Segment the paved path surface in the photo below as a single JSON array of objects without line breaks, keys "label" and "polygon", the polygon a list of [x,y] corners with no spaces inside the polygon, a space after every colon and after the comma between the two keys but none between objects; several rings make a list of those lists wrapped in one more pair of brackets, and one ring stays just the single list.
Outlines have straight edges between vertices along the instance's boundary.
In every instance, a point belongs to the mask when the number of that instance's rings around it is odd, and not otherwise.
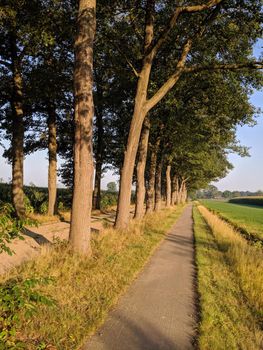
[{"label": "paved path surface", "polygon": [[193,261],[194,255],[193,244],[192,215],[191,206],[188,206],[172,229],[170,233],[158,249],[137,279],[132,285],[127,292],[120,300],[115,310],[111,312],[105,323],[83,348],[85,350],[176,350],[193,349],[192,343],[195,332],[194,280],[194,268]]}]

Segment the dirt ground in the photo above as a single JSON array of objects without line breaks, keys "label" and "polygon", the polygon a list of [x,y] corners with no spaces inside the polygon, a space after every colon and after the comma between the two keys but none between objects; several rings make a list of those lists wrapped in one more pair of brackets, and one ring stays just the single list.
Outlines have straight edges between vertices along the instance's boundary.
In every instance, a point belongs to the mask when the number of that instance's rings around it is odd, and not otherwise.
[{"label": "dirt ground", "polygon": [[[40,254],[43,246],[51,244],[57,239],[64,240],[68,240],[70,223],[69,220],[69,215],[64,215],[61,219],[53,217],[48,221],[36,227],[26,227],[24,234],[24,240],[16,239],[8,246],[15,252],[11,257],[6,253],[0,254],[0,275],[6,272],[10,269],[23,263],[24,261],[29,260]],[[116,213],[115,209],[110,211],[102,213],[96,212],[92,213],[92,231],[98,233],[106,226],[113,225]]]}]

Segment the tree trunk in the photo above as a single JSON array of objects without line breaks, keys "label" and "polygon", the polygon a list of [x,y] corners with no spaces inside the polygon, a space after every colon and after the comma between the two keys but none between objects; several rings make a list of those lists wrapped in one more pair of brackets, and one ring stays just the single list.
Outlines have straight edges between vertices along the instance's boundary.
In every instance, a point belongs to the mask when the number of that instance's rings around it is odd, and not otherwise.
[{"label": "tree trunk", "polygon": [[57,151],[56,128],[56,112],[54,104],[49,103],[47,108],[48,112],[48,118],[47,122],[48,126],[48,154],[49,158],[48,175],[48,215],[54,215],[56,207],[57,185]]},{"label": "tree trunk", "polygon": [[94,72],[96,88],[96,96],[97,98],[95,102],[96,121],[97,137],[97,144],[95,154],[96,163],[94,188],[93,195],[93,203],[92,205],[93,209],[100,210],[101,208],[101,184],[102,172],[104,153],[104,136],[103,113],[103,83],[100,78],[95,68]]},{"label": "tree trunk", "polygon": [[166,169],[166,207],[170,207],[171,205],[171,167],[169,164]]},{"label": "tree trunk", "polygon": [[17,52],[16,36],[12,33],[10,36],[10,43],[12,66],[12,80],[13,86],[11,106],[12,108],[12,142],[11,140],[12,148],[12,200],[16,215],[16,216],[21,218],[25,216],[24,194],[23,189],[24,182],[23,177],[24,149],[24,126],[23,95],[23,85],[21,69],[20,63]]},{"label": "tree trunk", "polygon": [[79,0],[79,5],[77,23],[77,30],[75,42],[75,57],[74,80],[75,113],[74,117],[75,129],[74,152],[74,178],[72,207],[70,233],[69,239],[74,251],[87,255],[91,254],[90,239],[90,225],[92,201],[93,177],[93,158],[92,139],[94,107],[93,100],[93,45],[96,28],[96,0]]},{"label": "tree trunk", "polygon": [[137,166],[136,171],[137,169],[137,174],[136,195],[135,218],[141,218],[143,217],[145,212],[144,208],[145,194],[145,172],[147,157],[148,145],[150,129],[150,122],[149,117],[146,116],[142,130],[140,141],[140,143],[138,153],[139,153]]},{"label": "tree trunk", "polygon": [[175,174],[172,178],[172,191],[171,204],[174,205],[176,204],[177,200],[177,185],[178,179],[176,175]]},{"label": "tree trunk", "polygon": [[[153,52],[149,55],[146,55],[143,61],[142,68],[138,80],[134,106],[134,110],[129,132],[128,140],[121,172],[120,185],[116,218],[115,225],[116,228],[125,228],[128,224],[129,220],[130,202],[132,186],[132,180],[136,156],[143,122],[147,112],[145,106],[147,98],[147,93],[153,58]],[[147,0],[144,48],[145,54],[151,44],[153,39],[153,19],[155,0]]]},{"label": "tree trunk", "polygon": [[149,178],[147,190],[146,203],[146,213],[150,213],[154,210],[155,198],[155,188],[156,172],[157,160],[157,156],[159,148],[160,141],[160,137],[158,137],[157,141],[152,150],[151,154],[150,163]]},{"label": "tree trunk", "polygon": [[162,195],[161,191],[162,185],[162,169],[163,163],[162,165],[162,160],[161,158],[158,164],[157,163],[156,171],[156,175],[155,192],[155,203],[154,210],[157,211],[161,209],[162,203]]},{"label": "tree trunk", "polygon": [[181,200],[182,204],[185,204],[186,203],[187,195],[186,183],[184,181],[183,184],[182,189]]},{"label": "tree trunk", "polygon": [[95,209],[100,210],[101,194],[101,179],[102,175],[103,155],[103,141],[104,133],[103,124],[103,120],[101,111],[97,111],[96,116],[96,123],[98,136],[97,139],[97,145],[96,152],[95,156],[96,160],[95,181],[93,195],[93,209]]},{"label": "tree trunk", "polygon": [[100,210],[101,206],[100,207],[101,197],[101,186],[102,168],[102,162],[97,158],[95,170],[95,178],[93,196],[93,203],[92,205],[93,209]]},{"label": "tree trunk", "polygon": [[178,181],[178,191],[177,200],[177,204],[182,204],[183,195],[183,191],[184,181],[182,181],[184,180],[180,181],[180,184]]}]

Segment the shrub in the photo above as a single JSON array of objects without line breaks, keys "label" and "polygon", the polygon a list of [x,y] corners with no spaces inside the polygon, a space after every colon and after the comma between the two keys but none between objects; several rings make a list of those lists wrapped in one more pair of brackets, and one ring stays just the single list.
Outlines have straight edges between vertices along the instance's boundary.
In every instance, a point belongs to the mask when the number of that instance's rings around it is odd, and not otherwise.
[{"label": "shrub", "polygon": [[239,198],[233,198],[229,200],[229,203],[240,204],[255,205],[259,206],[263,206],[263,197],[241,197]]},{"label": "shrub", "polygon": [[45,201],[40,205],[39,212],[42,214],[47,214],[48,210],[48,203],[49,202]]},{"label": "shrub", "polygon": [[[36,187],[33,183],[29,186],[24,186],[25,200],[26,213],[29,214],[34,212],[38,213],[42,213],[41,210],[45,211],[45,205],[44,203],[48,201],[48,189],[43,187]],[[59,210],[66,210],[71,207],[72,197],[72,190],[64,188],[57,189],[57,195],[58,203],[61,203]],[[0,197],[3,202],[10,203],[12,202],[11,195],[11,185],[9,184],[0,183]],[[42,209],[41,207],[43,203]]]},{"label": "shrub", "polygon": [[25,349],[25,344],[17,336],[17,330],[21,325],[21,310],[23,310],[25,319],[30,317],[37,312],[37,307],[41,304],[52,306],[54,304],[53,300],[43,295],[36,290],[37,286],[50,283],[51,279],[44,278],[33,279],[19,280],[13,279],[0,286],[0,349]]},{"label": "shrub", "polygon": [[102,191],[101,202],[101,209],[107,209],[112,206],[117,205],[118,198],[118,194],[117,193],[103,192]]},{"label": "shrub", "polygon": [[39,190],[37,187],[33,186],[32,186],[28,188],[27,192],[27,196],[29,199],[30,203],[34,209],[38,212],[42,212],[40,210],[42,204],[46,201],[47,197],[47,193],[44,192]]},{"label": "shrub", "polygon": [[10,255],[12,255],[12,251],[8,246],[8,245],[12,240],[16,238],[23,239],[21,232],[22,229],[25,224],[30,223],[27,219],[23,220],[15,218],[14,217],[14,209],[11,204],[7,203],[0,203],[0,253],[5,252],[9,254]]},{"label": "shrub", "polygon": [[[15,349],[25,349],[25,345],[17,336],[17,328],[21,326],[20,314],[22,309],[24,312],[24,316],[27,318],[36,313],[38,304],[42,304],[49,305],[54,304],[52,300],[44,295],[40,294],[36,289],[37,286],[49,283],[51,279],[45,278],[28,278],[24,280],[17,278],[5,282],[4,284],[0,285],[0,350]],[[36,225],[35,221],[28,219],[19,219],[14,216],[15,212],[14,208],[8,203],[1,203],[0,208],[0,253],[6,252],[11,256],[14,252],[7,246],[15,238],[23,239],[22,232],[24,225]]]},{"label": "shrub", "polygon": [[34,207],[32,206],[30,201],[28,197],[25,194],[24,198],[24,202],[25,206],[26,214],[30,214],[34,213]]},{"label": "shrub", "polygon": [[59,201],[58,204],[58,210],[62,211],[65,210],[63,202]]}]

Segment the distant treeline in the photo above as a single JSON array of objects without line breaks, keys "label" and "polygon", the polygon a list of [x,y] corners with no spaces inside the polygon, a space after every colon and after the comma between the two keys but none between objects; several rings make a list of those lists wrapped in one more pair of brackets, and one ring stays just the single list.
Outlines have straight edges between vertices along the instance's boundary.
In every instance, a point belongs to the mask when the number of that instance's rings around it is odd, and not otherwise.
[{"label": "distant treeline", "polygon": [[[37,213],[46,214],[48,209],[48,188],[44,187],[38,187],[34,185],[29,186],[24,186],[25,200],[25,204],[27,213]],[[67,210],[71,209],[72,195],[72,190],[68,188],[58,188],[57,193],[57,207],[60,211]],[[112,206],[117,205],[118,193],[110,190],[105,191],[101,190],[101,203],[102,209],[106,209]],[[11,185],[4,183],[0,183],[0,202],[11,203]],[[134,201],[134,194],[132,200]]]},{"label": "distant treeline", "polygon": [[230,190],[223,191],[219,191],[217,187],[213,185],[209,185],[206,189],[196,191],[195,198],[200,199],[211,199],[215,198],[216,199],[223,198],[228,199],[240,197],[256,197],[263,196],[263,191],[259,190],[255,192],[247,191],[228,191]]},{"label": "distant treeline", "polygon": [[252,197],[237,198],[233,198],[229,200],[230,203],[243,204],[255,205],[259,206],[263,206],[263,196],[261,197],[256,197],[250,196]]}]

